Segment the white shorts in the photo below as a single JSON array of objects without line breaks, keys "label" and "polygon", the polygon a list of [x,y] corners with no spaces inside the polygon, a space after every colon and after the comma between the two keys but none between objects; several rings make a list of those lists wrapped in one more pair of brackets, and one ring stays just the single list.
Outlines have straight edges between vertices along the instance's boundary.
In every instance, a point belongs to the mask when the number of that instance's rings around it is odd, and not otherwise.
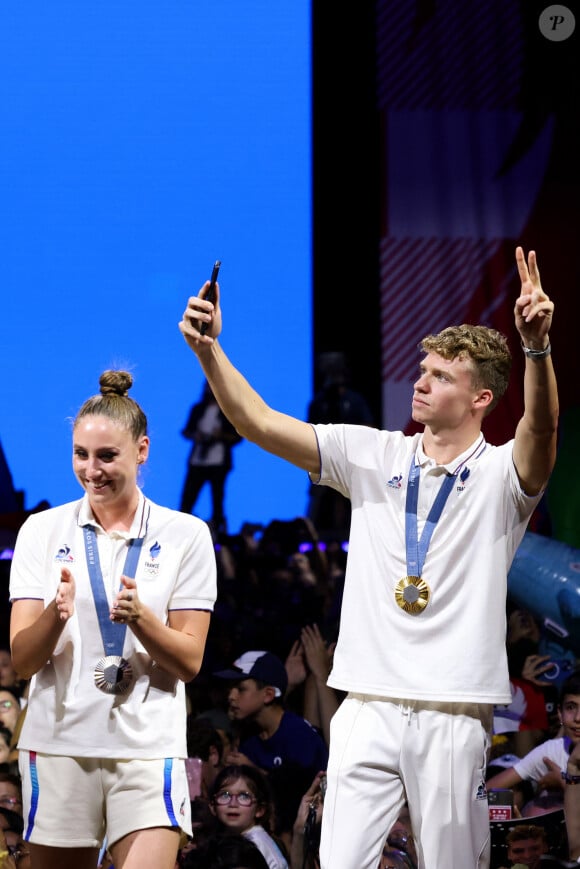
[{"label": "white shorts", "polygon": [[382,845],[404,802],[408,800],[420,869],[486,869],[489,865],[489,818],[485,780],[488,737],[493,707],[488,705],[401,700],[349,693],[332,719],[326,795],[323,814],[320,851],[322,869],[375,869],[379,862]]},{"label": "white shorts", "polygon": [[32,843],[56,847],[100,847],[106,837],[109,846],[135,830],[157,827],[176,827],[191,835],[191,809],[184,759],[128,760],[57,756],[19,750],[19,765],[23,786],[24,838]]}]

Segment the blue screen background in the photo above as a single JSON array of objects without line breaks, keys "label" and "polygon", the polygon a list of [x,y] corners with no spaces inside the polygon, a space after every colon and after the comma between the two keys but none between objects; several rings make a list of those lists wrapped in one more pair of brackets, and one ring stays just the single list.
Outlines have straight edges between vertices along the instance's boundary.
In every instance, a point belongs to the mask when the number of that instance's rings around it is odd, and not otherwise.
[{"label": "blue screen background", "polygon": [[[0,347],[0,437],[16,488],[24,491],[27,510],[45,498],[54,506],[83,494],[71,470],[71,419],[85,398],[97,392],[99,374],[108,367],[127,367],[136,379],[131,393],[148,415],[152,448],[141,484],[151,499],[177,509],[190,445],[179,433],[202,390],[204,376],[177,328],[187,300],[209,276],[215,258],[222,261],[220,280],[224,318],[222,344],[230,357],[271,405],[303,418],[311,395],[311,177],[309,4],[303,0],[239,3],[229,0],[206,2],[72,2],[31,0],[25,4],[5,3],[0,8],[0,235],[2,250],[2,339]],[[244,523],[293,518],[305,512],[309,488],[305,473],[243,441],[234,451],[234,469],[227,483],[226,512],[232,534]],[[194,512],[209,519],[209,499],[205,493]]]}]

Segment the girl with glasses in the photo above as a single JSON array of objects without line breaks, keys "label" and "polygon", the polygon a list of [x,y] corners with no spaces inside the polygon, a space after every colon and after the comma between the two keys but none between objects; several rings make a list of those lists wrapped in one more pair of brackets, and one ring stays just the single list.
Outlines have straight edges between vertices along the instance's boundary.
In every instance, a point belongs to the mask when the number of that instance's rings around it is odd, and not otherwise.
[{"label": "girl with glasses", "polygon": [[288,863],[279,844],[272,835],[273,799],[267,777],[258,768],[247,765],[228,765],[216,777],[211,793],[210,807],[223,831],[234,834],[240,834],[254,843],[262,853],[270,869],[288,869]]}]

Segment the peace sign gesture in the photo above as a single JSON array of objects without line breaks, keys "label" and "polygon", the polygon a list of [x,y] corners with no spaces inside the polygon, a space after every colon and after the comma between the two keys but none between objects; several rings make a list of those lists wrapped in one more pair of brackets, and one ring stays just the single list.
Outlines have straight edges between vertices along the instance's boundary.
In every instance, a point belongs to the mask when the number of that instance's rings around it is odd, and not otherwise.
[{"label": "peace sign gesture", "polygon": [[516,261],[521,282],[520,294],[515,303],[515,324],[525,347],[538,351],[545,349],[553,315],[554,305],[542,288],[537,263],[535,251],[529,251],[527,263],[522,246],[517,246],[516,251]]}]

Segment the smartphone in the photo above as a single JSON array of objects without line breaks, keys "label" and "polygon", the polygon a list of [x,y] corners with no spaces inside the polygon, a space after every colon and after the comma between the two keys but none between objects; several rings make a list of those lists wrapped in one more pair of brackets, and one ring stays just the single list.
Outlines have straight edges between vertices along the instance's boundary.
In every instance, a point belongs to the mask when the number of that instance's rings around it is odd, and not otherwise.
[{"label": "smartphone", "polygon": [[[204,297],[207,300],[213,303],[215,300],[215,288],[221,264],[222,261],[216,260],[214,264],[210,280],[210,285]],[[200,328],[200,334],[205,335],[209,324],[203,321]]]}]

